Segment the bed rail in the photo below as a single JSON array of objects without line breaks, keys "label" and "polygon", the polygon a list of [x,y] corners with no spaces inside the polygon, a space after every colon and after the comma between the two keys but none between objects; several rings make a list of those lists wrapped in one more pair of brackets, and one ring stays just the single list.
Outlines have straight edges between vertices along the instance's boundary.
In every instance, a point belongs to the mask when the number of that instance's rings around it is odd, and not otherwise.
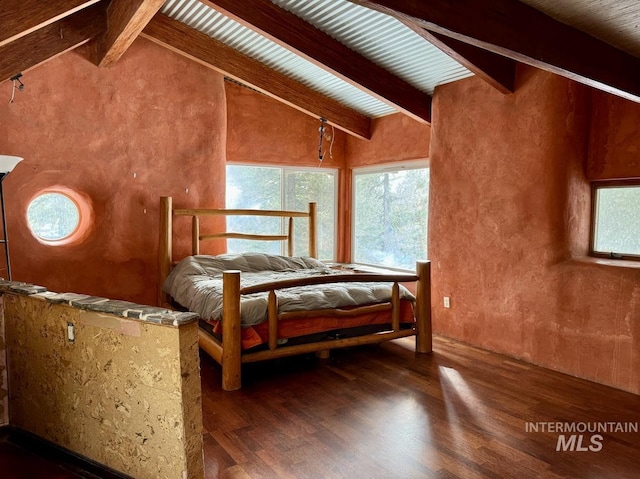
[{"label": "bed rail", "polygon": [[390,274],[362,273],[349,273],[345,274],[332,274],[324,276],[316,276],[278,281],[258,284],[252,286],[241,288],[240,295],[265,292],[303,286],[325,284],[352,282],[390,282],[394,283],[401,282],[413,282],[418,281],[419,277],[413,274],[398,273]]}]

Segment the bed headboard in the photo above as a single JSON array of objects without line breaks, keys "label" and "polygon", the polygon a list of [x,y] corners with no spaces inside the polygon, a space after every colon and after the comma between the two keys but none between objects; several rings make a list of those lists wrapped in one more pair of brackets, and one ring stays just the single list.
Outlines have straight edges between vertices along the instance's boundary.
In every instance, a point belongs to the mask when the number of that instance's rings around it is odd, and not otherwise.
[{"label": "bed headboard", "polygon": [[[294,232],[293,219],[297,217],[306,217],[309,221],[309,256],[317,259],[317,210],[316,203],[309,203],[308,211],[255,210],[249,209],[173,209],[172,197],[161,197],[160,206],[159,270],[160,275],[159,300],[161,305],[167,303],[169,298],[162,290],[162,286],[177,259],[173,257],[173,216],[188,216],[192,218],[192,255],[200,254],[200,241],[219,238],[229,238],[268,241],[287,241],[288,255],[292,257],[294,249],[293,236]],[[287,235],[261,235],[225,231],[221,232],[204,234],[200,234],[200,216],[262,216],[288,218]]]}]

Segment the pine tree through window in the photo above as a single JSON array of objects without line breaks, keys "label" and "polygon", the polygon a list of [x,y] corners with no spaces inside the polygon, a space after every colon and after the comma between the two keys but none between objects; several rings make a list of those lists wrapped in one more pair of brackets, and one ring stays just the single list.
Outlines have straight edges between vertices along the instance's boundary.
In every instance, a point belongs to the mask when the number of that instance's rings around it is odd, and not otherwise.
[{"label": "pine tree through window", "polygon": [[414,270],[416,261],[427,259],[427,239],[429,180],[429,169],[424,163],[420,166],[397,166],[389,168],[366,168],[354,170],[354,215],[353,258],[355,262],[359,263],[403,269]]}]

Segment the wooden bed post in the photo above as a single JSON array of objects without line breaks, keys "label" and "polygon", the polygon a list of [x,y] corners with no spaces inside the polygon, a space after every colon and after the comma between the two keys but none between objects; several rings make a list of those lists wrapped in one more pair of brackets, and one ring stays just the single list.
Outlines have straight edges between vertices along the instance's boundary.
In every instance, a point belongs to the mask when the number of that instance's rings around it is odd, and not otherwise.
[{"label": "wooden bed post", "polygon": [[416,338],[416,352],[421,353],[427,353],[432,351],[432,333],[431,310],[431,274],[430,261],[418,261],[416,264],[416,271],[418,278],[416,289],[417,296],[416,307],[416,327],[417,331]]},{"label": "wooden bed post", "polygon": [[317,242],[317,204],[314,202],[310,202],[309,205],[309,256],[317,259],[318,255]]},{"label": "wooden bed post", "polygon": [[172,197],[161,197],[160,208],[160,225],[159,248],[159,269],[160,281],[158,291],[158,300],[160,306],[169,303],[169,295],[163,292],[162,287],[171,270],[172,256]]},{"label": "wooden bed post", "polygon": [[192,218],[192,255],[199,255],[200,253],[199,245],[200,229],[199,218],[196,214]]},{"label": "wooden bed post", "polygon": [[277,296],[274,290],[269,291],[268,298],[268,339],[269,349],[272,351],[277,348],[278,330],[278,303]]},{"label": "wooden bed post", "polygon": [[288,226],[287,236],[288,236],[287,242],[288,256],[290,257],[294,256],[294,225],[293,216],[289,217]]},{"label": "wooden bed post", "polygon": [[397,282],[394,282],[392,288],[391,302],[392,306],[391,315],[392,329],[396,332],[400,330],[400,303],[399,286]]},{"label": "wooden bed post", "polygon": [[222,348],[222,389],[228,391],[241,389],[241,328],[240,305],[240,271],[233,270],[223,271],[223,289]]}]

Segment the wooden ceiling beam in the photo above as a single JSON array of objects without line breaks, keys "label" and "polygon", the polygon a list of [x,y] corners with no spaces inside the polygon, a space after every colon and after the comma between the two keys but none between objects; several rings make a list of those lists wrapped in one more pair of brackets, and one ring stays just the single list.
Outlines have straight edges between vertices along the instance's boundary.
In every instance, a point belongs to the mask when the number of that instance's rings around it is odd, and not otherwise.
[{"label": "wooden ceiling beam", "polygon": [[80,11],[70,16],[39,29],[15,41],[0,47],[0,82],[10,79],[13,75],[24,71],[87,42],[99,35],[106,30],[106,15],[105,8],[99,4]]},{"label": "wooden ceiling beam", "polygon": [[96,40],[96,64],[101,67],[107,67],[117,62],[164,3],[164,0],[111,0],[107,13],[108,30]]},{"label": "wooden ceiling beam", "polygon": [[350,0],[395,17],[401,21],[413,23],[425,29],[484,49],[634,101],[640,102],[640,59],[559,21],[519,1],[507,0],[434,0],[425,1],[414,0]]},{"label": "wooden ceiling beam", "polygon": [[142,32],[143,36],[157,43],[216,71],[245,84],[273,98],[316,118],[325,118],[329,124],[359,138],[370,139],[371,124],[369,118],[316,91],[311,89],[218,41],[209,36],[163,14],[156,14]]},{"label": "wooden ceiling beam", "polygon": [[293,14],[279,7],[268,0],[203,0],[203,2],[228,17],[273,41],[279,45],[392,107],[423,123],[431,121],[431,96],[423,92],[349,48],[327,34]]},{"label": "wooden ceiling beam", "polygon": [[100,1],[98,0],[61,0],[53,1],[31,0],[3,0],[0,12],[0,47],[18,39]]}]

